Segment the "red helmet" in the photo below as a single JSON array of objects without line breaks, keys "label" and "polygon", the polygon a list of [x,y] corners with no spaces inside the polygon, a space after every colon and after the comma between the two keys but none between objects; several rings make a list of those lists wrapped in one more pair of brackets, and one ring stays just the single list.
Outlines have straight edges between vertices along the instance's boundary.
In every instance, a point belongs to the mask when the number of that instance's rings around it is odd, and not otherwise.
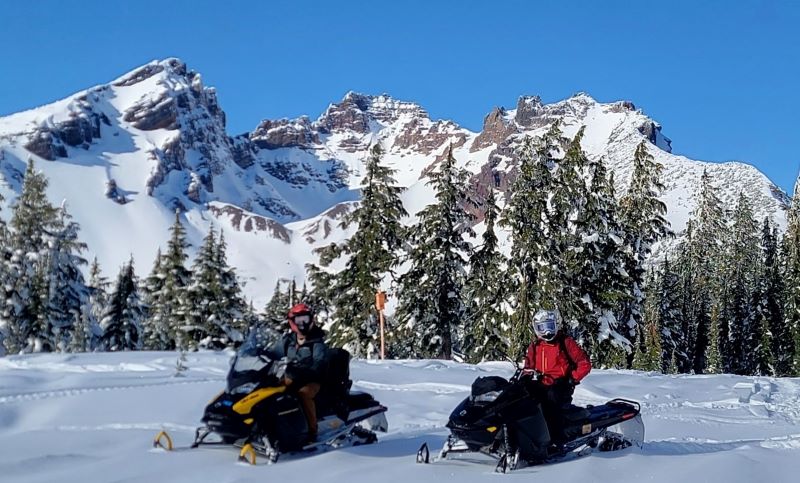
[{"label": "red helmet", "polygon": [[307,305],[303,303],[298,303],[291,308],[287,316],[290,326],[293,332],[304,335],[308,334],[315,324],[313,310]]}]

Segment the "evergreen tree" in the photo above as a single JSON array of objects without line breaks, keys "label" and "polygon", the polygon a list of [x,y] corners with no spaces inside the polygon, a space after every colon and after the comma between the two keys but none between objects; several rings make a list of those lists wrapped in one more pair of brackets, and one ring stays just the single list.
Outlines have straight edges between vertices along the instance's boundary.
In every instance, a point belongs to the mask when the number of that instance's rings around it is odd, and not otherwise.
[{"label": "evergreen tree", "polygon": [[495,224],[499,215],[499,208],[496,203],[494,190],[490,187],[484,202],[485,212],[484,216],[485,228],[481,247],[473,253],[469,263],[470,269],[464,290],[466,305],[463,352],[468,361],[475,363],[491,359],[500,359],[505,355],[509,345],[507,317],[503,309],[505,302],[505,286],[504,273],[505,257],[498,251],[498,241],[495,231]]},{"label": "evergreen tree", "polygon": [[463,293],[465,278],[465,268],[471,249],[470,245],[464,238],[465,233],[474,236],[471,226],[473,216],[466,210],[468,182],[468,173],[457,166],[450,147],[445,158],[436,169],[430,173],[428,183],[433,187],[436,201],[418,213],[419,222],[411,229],[411,245],[408,256],[410,264],[409,271],[399,279],[399,303],[396,315],[402,323],[408,323],[412,328],[418,356],[450,359],[456,342],[454,336],[459,330],[464,317]]},{"label": "evergreen tree", "polygon": [[171,350],[175,348],[175,341],[171,332],[170,320],[162,312],[162,308],[159,304],[159,297],[164,286],[165,274],[163,267],[163,257],[160,247],[155,257],[152,269],[144,284],[144,299],[146,311],[146,318],[143,324],[143,347],[148,350]]},{"label": "evergreen tree", "polygon": [[[378,352],[377,312],[374,306],[375,294],[381,287],[387,275],[393,275],[393,270],[398,264],[398,251],[405,245],[405,230],[400,221],[407,213],[400,198],[403,188],[397,185],[393,177],[395,171],[381,163],[382,151],[379,145],[374,145],[366,164],[366,172],[361,185],[361,199],[357,207],[342,220],[341,227],[346,228],[353,224],[359,226],[351,238],[340,244],[332,244],[320,250],[320,267],[309,267],[309,276],[317,296],[330,304],[329,340],[333,345],[346,348],[357,357],[370,357]],[[333,261],[346,256],[345,266],[339,273],[332,275],[325,270]]]},{"label": "evergreen tree", "polygon": [[226,321],[228,329],[226,333],[230,343],[235,345],[242,342],[249,326],[246,317],[248,305],[243,294],[242,285],[234,267],[228,264],[227,257],[227,244],[224,235],[221,231],[216,247],[215,262],[219,275],[220,296],[219,311],[216,316],[217,320]]},{"label": "evergreen tree", "polygon": [[[7,291],[3,288],[9,284],[10,278],[10,261],[13,253],[10,244],[10,238],[8,228],[4,219],[0,215],[0,296],[5,297]],[[8,322],[2,315],[5,310],[5,306],[0,304],[0,357],[6,355],[6,337],[10,330],[8,326]],[[0,193],[0,207],[3,205],[4,198]]]},{"label": "evergreen tree", "polygon": [[279,279],[276,283],[273,294],[270,300],[267,304],[264,311],[264,318],[268,326],[279,333],[282,333],[288,330],[287,315],[291,307],[289,297],[289,290],[283,291],[281,288],[281,281],[286,282],[286,279]]},{"label": "evergreen tree", "polygon": [[677,363],[676,355],[681,352],[679,347],[684,347],[685,336],[682,330],[681,317],[681,306],[680,279],[669,259],[665,259],[658,276],[657,281],[653,283],[654,298],[657,298],[657,317],[659,326],[662,349],[662,371],[672,373],[676,371],[669,372],[673,362]]},{"label": "evergreen tree", "polygon": [[723,360],[720,348],[720,342],[721,338],[719,329],[720,319],[717,313],[718,307],[714,306],[710,317],[711,323],[708,338],[709,342],[706,351],[706,365],[705,372],[712,374],[719,374],[723,372]]},{"label": "evergreen tree", "polygon": [[103,310],[107,304],[108,294],[110,283],[107,278],[103,276],[97,257],[95,257],[90,265],[88,286],[91,290],[90,299],[91,314],[96,320],[100,319]]},{"label": "evergreen tree", "polygon": [[135,275],[133,258],[123,266],[118,276],[109,298],[109,302],[101,322],[103,333],[101,341],[103,348],[108,351],[120,351],[137,350],[141,348],[141,324],[145,314],[145,308],[140,298],[137,280]]},{"label": "evergreen tree", "polygon": [[186,250],[189,246],[186,240],[186,233],[180,219],[180,213],[176,211],[175,220],[170,230],[170,238],[166,252],[158,263],[161,272],[156,275],[161,279],[162,284],[159,291],[152,295],[148,325],[152,327],[154,333],[156,328],[166,328],[168,332],[168,345],[166,349],[175,349],[185,350],[192,346],[191,337],[187,334],[186,317],[187,301],[185,297],[187,288],[191,282],[191,272],[186,268],[185,264],[187,257]]},{"label": "evergreen tree", "polygon": [[[722,242],[725,237],[726,229],[723,209],[708,172],[704,171],[702,176],[698,204],[691,217],[692,226],[687,228],[687,237],[681,249],[682,255],[679,259],[685,282],[683,316],[686,325],[683,329],[686,339],[687,359],[678,362],[682,372],[702,373],[707,365],[706,357],[708,348],[712,309],[714,304],[718,302],[717,295],[719,291],[719,266],[722,255]],[[719,326],[720,340],[728,339],[724,326]]]},{"label": "evergreen tree", "polygon": [[555,300],[554,290],[546,286],[549,278],[547,273],[540,273],[548,269],[549,255],[558,256],[549,252],[551,242],[549,200],[555,182],[553,174],[562,139],[558,124],[554,124],[545,136],[536,143],[529,137],[525,138],[518,152],[519,171],[511,189],[511,196],[499,222],[510,231],[512,245],[511,256],[508,262],[508,273],[506,277],[511,295],[511,340],[510,349],[513,356],[521,355],[533,335],[531,329],[532,318],[537,309],[546,304],[552,305]]},{"label": "evergreen tree", "polygon": [[[50,346],[52,350],[66,351],[70,343],[70,337],[85,338],[94,324],[93,318],[88,320],[81,320],[86,317],[91,317],[91,312],[87,310],[91,291],[85,282],[81,268],[88,263],[80,254],[86,250],[86,244],[78,240],[79,225],[72,221],[64,206],[59,211],[59,230],[54,234],[48,256],[47,279],[49,284],[48,291],[48,305],[47,309]],[[73,347],[86,347],[86,342],[77,342]],[[74,330],[77,324],[83,325],[78,330]]]},{"label": "evergreen tree", "polygon": [[647,320],[643,328],[644,338],[644,344],[637,347],[632,368],[645,371],[662,371],[662,353],[661,336],[656,319]]},{"label": "evergreen tree", "polygon": [[770,331],[768,318],[762,316],[758,318],[757,323],[759,328],[760,336],[754,352],[755,355],[753,369],[753,373],[758,375],[767,376],[775,375],[775,361],[772,350],[772,335]]},{"label": "evergreen tree", "polygon": [[[755,319],[758,299],[756,288],[761,250],[759,245],[758,226],[748,199],[741,193],[733,215],[733,222],[728,239],[726,258],[725,276],[726,298],[722,302],[728,309],[724,322],[728,323],[727,336],[728,345],[724,349],[724,369],[739,374],[752,374],[754,370],[754,359],[752,355],[760,339],[761,328]],[[720,331],[720,335],[724,336],[726,332]]]},{"label": "evergreen tree", "polygon": [[[781,271],[778,247],[778,228],[771,225],[769,218],[765,218],[762,227],[761,244],[763,252],[762,260],[763,270],[761,278],[761,290],[762,298],[760,304],[762,316],[766,321],[769,330],[761,329],[762,333],[760,340],[763,345],[764,333],[769,333],[771,341],[770,354],[773,358],[775,374],[779,376],[786,376],[791,374],[792,369],[793,343],[791,330],[786,324],[784,316],[783,298],[785,291],[785,285]],[[761,351],[767,350],[762,346]]]},{"label": "evergreen tree", "polygon": [[627,354],[633,355],[633,344],[641,319],[641,307],[637,306],[637,318],[620,321],[616,316],[619,307],[631,298],[630,289],[631,283],[629,274],[621,268],[626,264],[622,245],[625,236],[618,221],[613,179],[608,177],[606,168],[601,160],[588,160],[580,145],[583,129],[581,129],[567,151],[564,164],[573,164],[581,169],[587,182],[581,192],[585,200],[575,213],[575,230],[574,245],[567,250],[565,258],[568,264],[569,286],[565,298],[573,299],[573,306],[579,307],[579,311],[573,313],[573,331],[584,347],[600,365],[629,365]]},{"label": "evergreen tree", "polygon": [[650,270],[646,282],[647,289],[644,299],[642,318],[643,320],[641,336],[643,340],[643,344],[636,344],[633,365],[633,369],[664,372],[663,363],[663,346],[662,341],[663,335],[661,321],[659,317],[660,299],[657,292],[658,282],[658,275],[655,270]]},{"label": "evergreen tree", "polygon": [[642,141],[636,149],[633,160],[634,168],[630,186],[626,195],[619,201],[621,229],[625,234],[625,270],[630,277],[631,287],[626,291],[630,295],[622,301],[619,311],[621,322],[629,328],[639,327],[642,323],[642,312],[644,300],[646,265],[655,243],[671,235],[670,225],[666,218],[666,205],[657,197],[665,189],[661,179],[664,166],[656,162],[647,149],[647,141]]},{"label": "evergreen tree", "polygon": [[33,161],[29,160],[21,192],[13,207],[11,222],[13,232],[10,237],[10,257],[6,266],[7,270],[4,286],[5,302],[2,312],[2,325],[6,328],[5,343],[7,352],[12,353],[49,351],[53,349],[51,333],[48,317],[49,297],[49,288],[46,263],[49,251],[49,242],[52,236],[59,228],[57,211],[46,198],[47,180],[43,173],[36,171]]},{"label": "evergreen tree", "polygon": [[782,240],[783,276],[785,281],[784,310],[785,328],[792,333],[792,346],[793,362],[792,375],[800,374],[800,177],[795,184],[793,196],[787,218],[787,228]]},{"label": "evergreen tree", "polygon": [[218,242],[213,227],[207,235],[196,257],[192,271],[192,281],[186,291],[185,325],[184,330],[188,336],[188,349],[206,348],[218,350],[232,345],[243,340],[242,329],[245,305],[235,273],[227,264],[224,238],[221,234]]}]

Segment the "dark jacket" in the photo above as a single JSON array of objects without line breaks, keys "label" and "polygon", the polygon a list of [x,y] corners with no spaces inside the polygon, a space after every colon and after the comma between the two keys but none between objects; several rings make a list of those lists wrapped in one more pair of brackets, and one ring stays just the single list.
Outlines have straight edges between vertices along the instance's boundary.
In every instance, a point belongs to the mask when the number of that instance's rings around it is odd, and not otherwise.
[{"label": "dark jacket", "polygon": [[560,334],[551,342],[540,340],[534,340],[528,348],[525,363],[525,369],[533,369],[542,374],[542,384],[550,385],[561,379],[571,379],[576,383],[588,375],[591,369],[591,363],[588,356],[572,337]]},{"label": "dark jacket", "polygon": [[270,350],[277,358],[286,357],[289,361],[286,372],[286,377],[292,379],[293,383],[302,385],[312,382],[321,382],[326,372],[326,361],[327,347],[324,341],[324,333],[320,328],[315,326],[308,334],[303,344],[299,344],[295,333],[291,332],[283,336]]}]

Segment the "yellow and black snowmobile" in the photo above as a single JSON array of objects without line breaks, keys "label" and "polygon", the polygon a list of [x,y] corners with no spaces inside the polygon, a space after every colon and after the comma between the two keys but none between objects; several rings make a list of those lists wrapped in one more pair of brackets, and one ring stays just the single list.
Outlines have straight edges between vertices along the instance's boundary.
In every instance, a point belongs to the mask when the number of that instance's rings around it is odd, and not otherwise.
[{"label": "yellow and black snowmobile", "polygon": [[[227,378],[227,388],[207,405],[202,421],[204,425],[197,429],[191,448],[207,445],[234,445],[241,447],[239,459],[255,464],[257,454],[263,454],[271,464],[276,462],[281,454],[287,453],[372,443],[377,441],[376,431],[386,432],[388,428],[384,407],[369,394],[350,390],[349,369],[350,354],[342,349],[328,349],[327,362],[327,377],[317,397],[318,435],[316,442],[308,444],[308,425],[298,398],[292,391],[280,382],[287,365],[286,361],[273,358],[256,337],[250,337],[240,348],[233,360]],[[163,430],[154,440],[154,446],[169,450],[173,449],[172,438]]]}]

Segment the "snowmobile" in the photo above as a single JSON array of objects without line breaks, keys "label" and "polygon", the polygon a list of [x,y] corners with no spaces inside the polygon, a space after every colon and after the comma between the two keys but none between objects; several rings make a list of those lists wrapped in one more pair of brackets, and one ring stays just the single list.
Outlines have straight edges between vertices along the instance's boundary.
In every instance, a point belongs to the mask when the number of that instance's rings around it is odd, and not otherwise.
[{"label": "snowmobile", "polygon": [[[318,421],[318,442],[308,443],[308,426],[299,400],[295,394],[280,382],[288,362],[272,357],[256,337],[251,337],[241,347],[233,359],[227,378],[227,387],[206,406],[202,421],[203,425],[197,428],[191,448],[213,445],[233,445],[240,447],[239,460],[255,465],[258,453],[266,457],[269,463],[275,463],[281,454],[374,443],[378,440],[375,431],[387,432],[388,428],[384,407],[369,394],[350,390],[349,369],[350,354],[342,349],[329,349],[326,380],[316,398]],[[172,438],[163,430],[154,438],[153,447],[173,450]]]},{"label": "snowmobile", "polygon": [[509,381],[499,376],[480,377],[473,383],[470,395],[454,409],[446,426],[451,432],[438,456],[432,459],[427,443],[423,443],[416,455],[416,463],[429,463],[449,459],[458,459],[458,454],[479,453],[497,460],[496,472],[505,473],[525,466],[549,463],[587,454],[592,451],[614,451],[634,445],[641,446],[644,438],[644,427],[640,414],[640,405],[636,402],[624,399],[614,399],[602,405],[582,407],[572,406],[565,408],[563,444],[552,444],[552,439],[540,403],[533,398],[529,389],[532,380],[519,369]]}]

